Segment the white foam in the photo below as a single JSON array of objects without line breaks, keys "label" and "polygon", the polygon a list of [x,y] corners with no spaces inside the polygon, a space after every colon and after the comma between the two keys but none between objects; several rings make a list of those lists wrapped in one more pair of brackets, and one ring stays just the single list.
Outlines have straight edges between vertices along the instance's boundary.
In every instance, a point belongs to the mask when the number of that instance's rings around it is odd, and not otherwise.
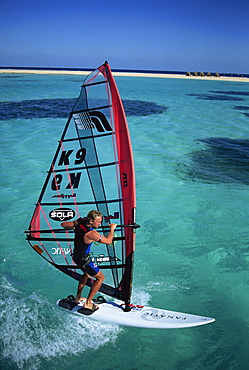
[{"label": "white foam", "polygon": [[131,302],[132,304],[139,305],[148,305],[148,304],[150,300],[151,296],[148,292],[143,290],[139,288],[134,288],[132,293]]},{"label": "white foam", "polygon": [[2,289],[4,297],[1,301],[1,329],[3,345],[2,357],[6,360],[10,360],[17,364],[18,368],[29,367],[33,370],[39,368],[41,359],[55,357],[68,354],[71,355],[78,354],[90,348],[97,349],[109,342],[115,342],[119,334],[122,330],[119,326],[97,322],[83,317],[78,317],[60,310],[52,303],[42,300],[35,292],[27,297],[22,298],[20,292],[14,289],[8,288],[12,285],[8,284],[2,284]]}]

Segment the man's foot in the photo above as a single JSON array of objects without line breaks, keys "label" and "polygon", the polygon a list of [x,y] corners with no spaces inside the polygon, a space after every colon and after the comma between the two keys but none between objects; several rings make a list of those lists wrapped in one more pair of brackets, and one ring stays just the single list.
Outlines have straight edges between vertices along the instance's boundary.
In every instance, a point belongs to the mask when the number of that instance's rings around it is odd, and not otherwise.
[{"label": "man's foot", "polygon": [[89,306],[85,304],[83,305],[83,309],[87,311],[86,314],[90,315],[91,314],[98,310],[99,308],[98,306],[93,303],[91,304],[93,305]]},{"label": "man's foot", "polygon": [[83,307],[76,311],[84,315],[91,315],[100,308],[94,304],[91,304],[93,305],[89,308],[90,307],[85,307],[85,305],[83,305]]}]

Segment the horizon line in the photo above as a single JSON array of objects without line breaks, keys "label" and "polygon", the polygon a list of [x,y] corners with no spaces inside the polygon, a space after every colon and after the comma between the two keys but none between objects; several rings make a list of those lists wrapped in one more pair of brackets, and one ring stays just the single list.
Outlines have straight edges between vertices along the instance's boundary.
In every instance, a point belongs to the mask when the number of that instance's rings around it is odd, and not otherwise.
[{"label": "horizon line", "polygon": [[[184,75],[189,72],[192,73],[212,73],[212,74],[219,73],[220,76],[231,77],[245,77],[249,78],[249,74],[247,73],[224,72],[199,71],[199,72],[197,70],[191,71],[190,70],[182,71],[159,70],[152,69],[152,70],[141,69],[137,69],[111,68],[113,72],[139,73],[170,74],[182,74]],[[24,67],[4,66],[0,66],[0,69],[7,69],[30,70],[39,70],[50,71],[48,70],[54,71],[58,70],[59,71],[85,71],[90,72],[95,70],[97,68],[88,68],[66,67]]]}]

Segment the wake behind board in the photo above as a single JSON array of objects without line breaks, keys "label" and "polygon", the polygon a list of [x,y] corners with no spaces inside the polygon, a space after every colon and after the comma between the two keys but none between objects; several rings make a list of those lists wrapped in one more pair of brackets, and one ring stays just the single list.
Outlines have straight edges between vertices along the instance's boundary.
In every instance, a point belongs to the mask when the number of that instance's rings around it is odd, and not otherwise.
[{"label": "wake behind board", "polygon": [[84,300],[78,304],[73,303],[73,297],[70,296],[66,299],[59,300],[55,303],[58,307],[75,314],[82,316],[86,316],[94,320],[109,323],[121,325],[125,326],[156,329],[165,329],[184,328],[198,326],[214,322],[215,319],[206,317],[183,313],[145,306],[131,305],[131,309],[128,313],[124,311],[124,305],[109,301],[96,301],[96,303],[99,307],[99,309],[90,314],[83,308],[84,304]]}]

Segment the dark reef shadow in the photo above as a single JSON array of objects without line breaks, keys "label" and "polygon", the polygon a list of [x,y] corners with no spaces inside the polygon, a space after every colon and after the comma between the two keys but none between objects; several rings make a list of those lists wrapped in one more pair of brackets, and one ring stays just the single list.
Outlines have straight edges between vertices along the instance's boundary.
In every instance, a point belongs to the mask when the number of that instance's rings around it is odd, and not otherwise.
[{"label": "dark reef shadow", "polygon": [[[18,102],[13,101],[9,102],[0,102],[0,120],[19,119],[53,118],[67,118],[73,107],[75,103],[76,99],[72,98],[70,99],[45,99],[29,100],[25,100]],[[127,116],[145,116],[153,114],[159,114],[165,112],[167,109],[167,107],[159,105],[153,102],[149,102],[134,100],[123,100],[124,108]],[[99,100],[100,107],[104,103]]]},{"label": "dark reef shadow", "polygon": [[242,112],[245,117],[249,117],[249,112],[246,111],[249,111],[249,107],[247,106],[235,106],[233,109],[237,110],[242,111]]},{"label": "dark reef shadow", "polygon": [[245,139],[236,139],[213,137],[214,138],[198,139],[199,142],[206,144],[205,148],[190,153],[190,155],[177,165],[177,173],[183,180],[201,181],[207,183],[240,183],[249,185],[249,140]]}]

